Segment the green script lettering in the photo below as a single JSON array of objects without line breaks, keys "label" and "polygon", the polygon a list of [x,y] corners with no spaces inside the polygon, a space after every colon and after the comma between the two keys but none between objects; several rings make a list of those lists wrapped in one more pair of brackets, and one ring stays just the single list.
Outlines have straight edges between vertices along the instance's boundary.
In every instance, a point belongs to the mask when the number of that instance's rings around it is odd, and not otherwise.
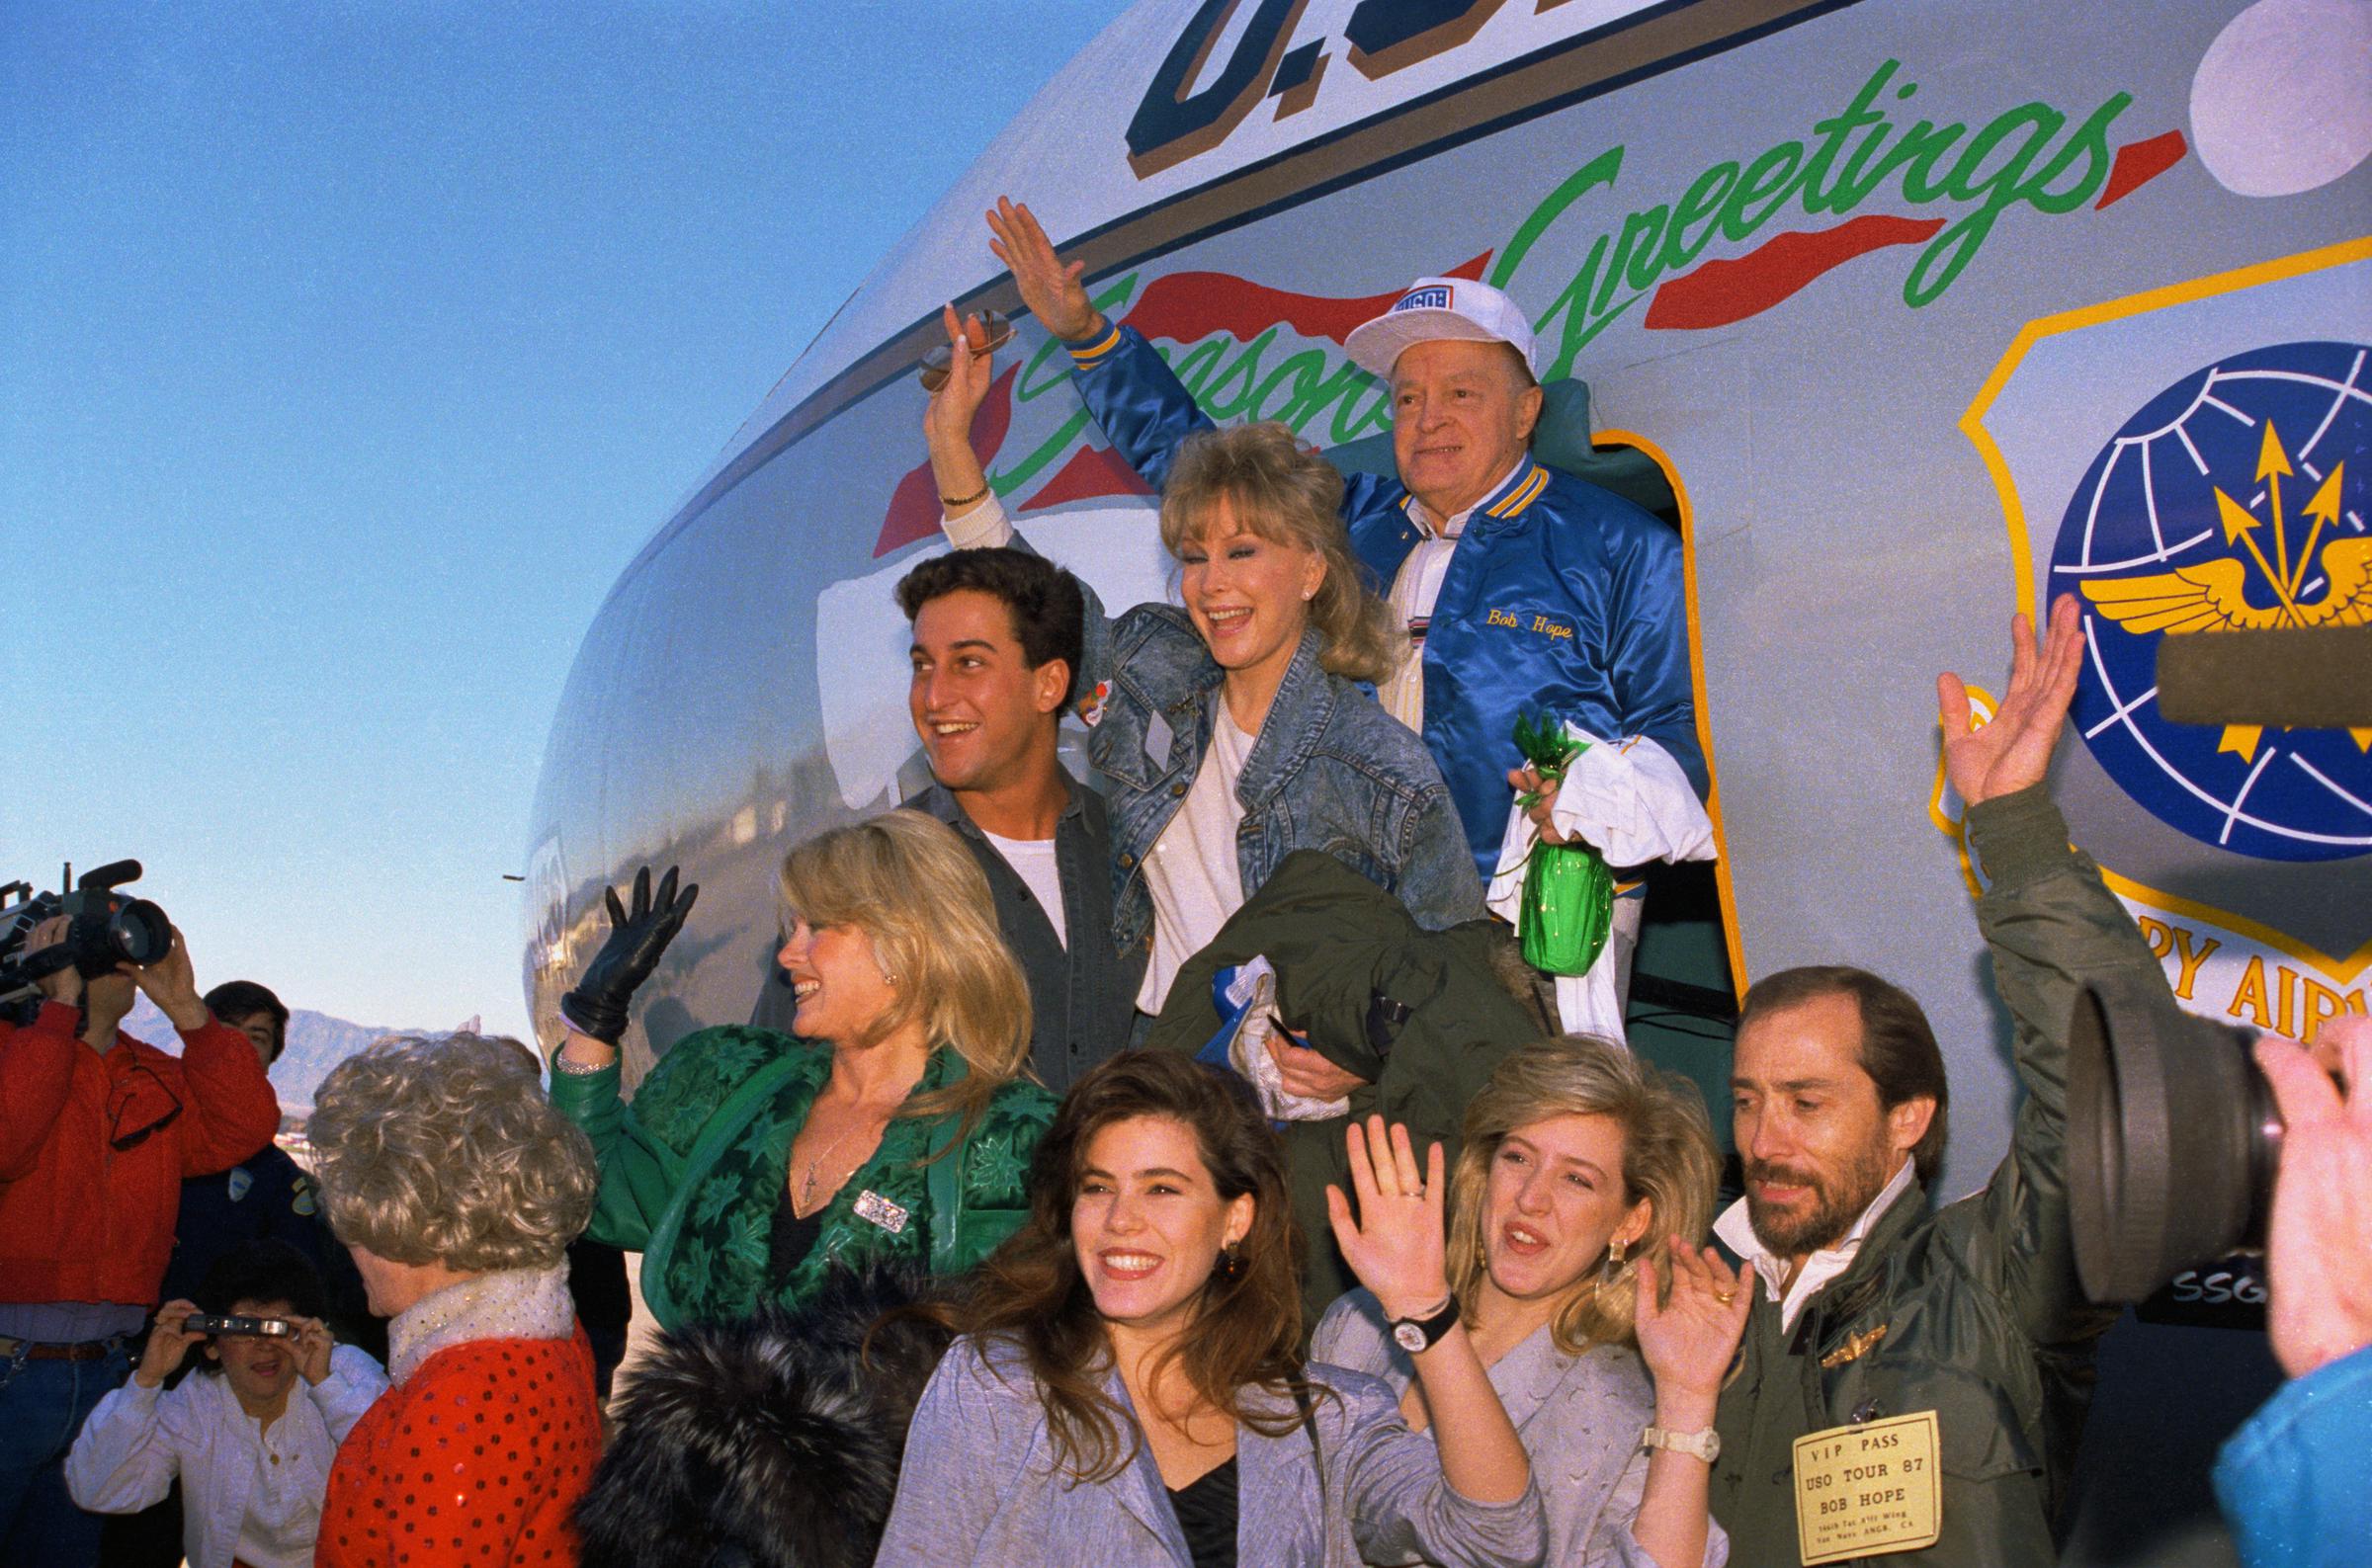
[{"label": "green script lettering", "polygon": [[[1790,180],[1803,154],[1803,144],[1793,140],[1779,143],[1754,159],[1747,167],[1722,216],[1720,225],[1723,236],[1734,242],[1745,241],[1787,199]],[[1751,207],[1768,197],[1768,204],[1755,212]]]},{"label": "green script lettering", "polygon": [[[1605,223],[1534,328],[1545,335],[1553,321],[1560,326],[1559,354],[1543,378],[1567,375],[1579,350],[1673,271],[1692,265],[1718,234],[1740,244],[1785,209],[1843,215],[1892,183],[1913,209],[1943,203],[1961,208],[1922,250],[1906,281],[1905,300],[1916,309],[1942,294],[1970,264],[2005,211],[2022,203],[2050,215],[2072,212],[2092,198],[2113,161],[2108,142],[2109,125],[2133,100],[2116,92],[2054,150],[2069,117],[2050,105],[2030,103],[2006,110],[1971,134],[1968,124],[1919,119],[1901,128],[1878,102],[1890,92],[1898,104],[1917,94],[1918,83],[1898,78],[1902,62],[1888,58],[1865,79],[1844,111],[1815,123],[1811,140],[1781,140],[1746,161],[1719,159],[1695,177],[1677,203],[1648,202]],[[1520,222],[1487,275],[1492,285],[1505,288],[1584,194],[1617,184],[1626,148],[1602,150],[1567,177]]]}]

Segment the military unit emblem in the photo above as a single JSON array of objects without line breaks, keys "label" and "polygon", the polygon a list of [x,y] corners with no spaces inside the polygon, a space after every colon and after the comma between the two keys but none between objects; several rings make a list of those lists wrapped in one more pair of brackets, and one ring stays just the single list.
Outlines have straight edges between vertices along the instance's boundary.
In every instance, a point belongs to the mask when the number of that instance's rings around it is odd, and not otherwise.
[{"label": "military unit emblem", "polygon": [[2065,513],[2052,560],[2052,593],[2076,591],[2085,607],[2086,669],[2073,716],[2093,756],[2120,786],[2160,819],[2200,842],[2258,859],[2325,862],[2372,853],[2372,730],[2265,730],[2255,725],[2196,726],[2168,723],[2155,706],[2158,642],[2161,636],[2372,623],[2372,392],[2363,344],[2298,341],[2240,353],[2182,378],[2143,406],[2093,460]]}]

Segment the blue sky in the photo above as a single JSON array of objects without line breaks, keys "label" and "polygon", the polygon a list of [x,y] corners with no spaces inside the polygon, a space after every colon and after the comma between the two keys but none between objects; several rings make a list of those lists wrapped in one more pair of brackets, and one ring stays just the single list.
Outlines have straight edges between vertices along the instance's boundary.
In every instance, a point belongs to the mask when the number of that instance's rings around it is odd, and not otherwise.
[{"label": "blue sky", "polygon": [[523,1029],[516,872],[547,729],[576,643],[614,578],[843,297],[1047,78],[1123,7],[1121,0],[475,6],[434,0],[97,6],[30,0],[0,16],[0,528],[10,610],[0,666],[12,767],[0,797],[0,881],[131,855],[188,937],[202,983],[251,976],[297,1005],[373,1024]]}]

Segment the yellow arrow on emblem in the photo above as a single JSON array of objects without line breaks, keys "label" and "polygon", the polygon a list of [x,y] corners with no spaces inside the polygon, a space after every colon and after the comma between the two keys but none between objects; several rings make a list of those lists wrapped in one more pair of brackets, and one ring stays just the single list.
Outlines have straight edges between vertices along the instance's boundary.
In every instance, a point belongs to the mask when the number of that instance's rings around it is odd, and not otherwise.
[{"label": "yellow arrow on emblem", "polygon": [[2269,484],[2271,513],[2276,544],[2275,555],[2282,569],[2275,580],[2284,586],[2286,603],[2290,564],[2286,549],[2286,529],[2280,494],[2280,480],[2295,473],[2280,443],[2273,422],[2267,419],[2255,473],[2257,481]]},{"label": "yellow arrow on emblem", "polygon": [[2305,515],[2314,520],[2314,527],[2310,532],[2288,586],[2293,599],[2301,587],[2313,561],[2315,546],[2324,528],[2336,523],[2339,511],[2340,489],[2344,460],[2336,464],[2304,508]]},{"label": "yellow arrow on emblem", "polygon": [[2253,538],[2253,532],[2261,522],[2218,486],[2214,491],[2227,543],[2243,543],[2272,586],[2292,624],[2303,624],[2284,575],[2274,570]]}]

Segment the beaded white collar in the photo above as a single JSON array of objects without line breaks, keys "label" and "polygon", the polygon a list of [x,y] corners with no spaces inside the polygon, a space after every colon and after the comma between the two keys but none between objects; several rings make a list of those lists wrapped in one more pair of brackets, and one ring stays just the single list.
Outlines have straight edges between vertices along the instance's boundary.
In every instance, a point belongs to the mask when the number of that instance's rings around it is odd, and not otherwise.
[{"label": "beaded white collar", "polygon": [[574,1305],[568,1289],[568,1270],[564,1263],[550,1269],[500,1271],[476,1276],[426,1295],[389,1322],[389,1370],[391,1384],[401,1387],[420,1364],[441,1350],[471,1341],[490,1339],[568,1339],[574,1334]]}]

